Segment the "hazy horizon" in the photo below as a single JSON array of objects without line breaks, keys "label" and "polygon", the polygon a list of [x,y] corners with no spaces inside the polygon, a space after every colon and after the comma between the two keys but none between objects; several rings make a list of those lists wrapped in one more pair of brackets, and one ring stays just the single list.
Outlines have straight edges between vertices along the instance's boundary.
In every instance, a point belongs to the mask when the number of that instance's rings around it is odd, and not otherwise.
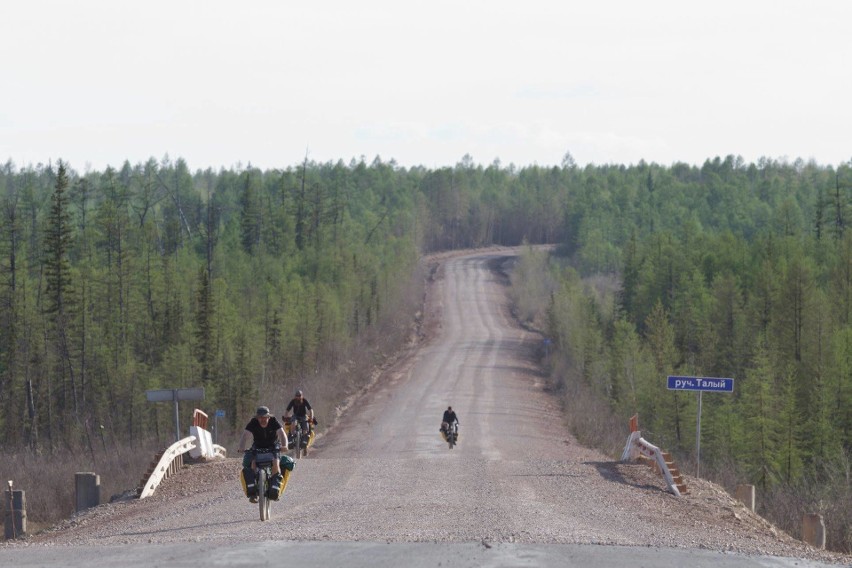
[{"label": "hazy horizon", "polygon": [[286,168],[307,158],[320,163],[380,158],[407,168],[453,166],[468,154],[475,164],[559,165],[568,151],[578,164],[701,163],[714,157],[739,156],[749,163],[765,158],[836,165],[852,159],[852,75],[847,70],[852,52],[845,25],[852,20],[852,6],[820,0],[806,4],[789,1],[718,2],[709,7],[693,7],[667,0],[648,6],[620,0],[573,6],[535,0],[525,3],[439,0],[420,5],[382,0],[357,4],[339,1],[294,5],[265,1],[236,6],[226,2],[123,4],[98,0],[70,4],[57,0],[34,0],[0,6],[0,48],[6,56],[0,96],[0,160],[21,167],[62,159],[78,170],[182,157],[193,170],[249,164],[263,169]]}]

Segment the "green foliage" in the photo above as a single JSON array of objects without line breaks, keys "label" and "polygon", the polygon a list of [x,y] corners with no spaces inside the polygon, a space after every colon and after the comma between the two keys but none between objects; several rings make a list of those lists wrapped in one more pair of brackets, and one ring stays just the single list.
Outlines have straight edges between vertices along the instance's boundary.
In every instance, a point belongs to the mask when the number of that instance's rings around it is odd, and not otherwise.
[{"label": "green foliage", "polygon": [[53,321],[63,318],[67,315],[67,305],[70,301],[71,288],[70,261],[69,257],[72,241],[72,231],[69,199],[66,193],[69,183],[65,165],[60,161],[56,177],[55,188],[51,200],[51,206],[46,226],[44,242],[45,250],[44,261],[46,280],[46,293],[48,300],[45,311],[53,316]]},{"label": "green foliage", "polygon": [[741,441],[739,457],[745,465],[752,482],[764,488],[778,479],[779,472],[778,463],[779,455],[778,451],[781,446],[781,433],[783,425],[779,422],[778,415],[779,408],[778,381],[766,350],[759,348],[755,354],[753,366],[740,381],[740,412],[743,422],[743,431],[744,437]]},{"label": "green foliage", "polygon": [[[147,389],[205,386],[208,401],[238,422],[271,385],[339,364],[354,338],[396,314],[384,314],[383,305],[394,305],[417,262],[416,229],[413,193],[421,176],[378,161],[372,165],[308,164],[283,171],[248,170],[191,173],[184,161],[164,159],[80,176],[59,162],[57,170],[41,167],[17,171],[10,163],[0,170],[3,221],[0,228],[0,422],[5,445],[53,446],[87,437],[86,423],[104,423],[126,438],[170,435],[170,415],[145,402]],[[33,394],[29,417],[27,384]],[[117,405],[126,410],[117,416],[113,410]]]}]

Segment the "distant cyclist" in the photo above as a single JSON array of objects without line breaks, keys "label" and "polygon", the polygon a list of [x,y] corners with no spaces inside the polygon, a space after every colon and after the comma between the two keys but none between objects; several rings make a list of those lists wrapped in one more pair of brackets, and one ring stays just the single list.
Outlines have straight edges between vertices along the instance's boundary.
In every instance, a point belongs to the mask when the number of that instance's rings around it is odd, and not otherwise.
[{"label": "distant cyclist", "polygon": [[444,411],[442,419],[442,423],[439,431],[445,433],[449,432],[449,428],[455,423],[458,424],[459,422],[456,414],[452,407],[448,406],[447,410]]},{"label": "distant cyclist", "polygon": [[[290,417],[290,413],[292,410],[292,418],[299,421],[303,431],[309,434],[314,420],[314,415],[313,410],[309,402],[303,395],[302,390],[297,390],[293,398],[286,408],[284,418],[286,423]],[[307,455],[307,448],[304,449],[305,455]]]}]

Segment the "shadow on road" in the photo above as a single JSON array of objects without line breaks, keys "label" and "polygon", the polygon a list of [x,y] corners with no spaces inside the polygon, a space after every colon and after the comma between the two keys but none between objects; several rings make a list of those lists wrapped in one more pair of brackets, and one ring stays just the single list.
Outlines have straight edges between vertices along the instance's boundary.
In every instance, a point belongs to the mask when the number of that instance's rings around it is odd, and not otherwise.
[{"label": "shadow on road", "polygon": [[629,481],[624,477],[617,467],[619,462],[584,462],[584,465],[592,465],[605,480],[614,482],[642,489],[658,492],[664,492],[660,487],[650,484],[640,484]]}]

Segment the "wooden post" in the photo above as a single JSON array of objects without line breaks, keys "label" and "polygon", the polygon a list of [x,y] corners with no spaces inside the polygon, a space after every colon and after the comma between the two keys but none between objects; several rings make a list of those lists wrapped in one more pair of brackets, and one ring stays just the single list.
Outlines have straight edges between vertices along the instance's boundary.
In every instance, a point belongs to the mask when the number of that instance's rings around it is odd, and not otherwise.
[{"label": "wooden post", "polygon": [[8,488],[4,493],[4,535],[6,540],[25,537],[27,529],[26,522],[25,491],[12,489],[12,481],[8,481]]},{"label": "wooden post", "polygon": [[751,512],[755,512],[755,486],[747,484],[737,485],[735,496],[735,498],[744,504]]},{"label": "wooden post", "polygon": [[824,522],[822,516],[818,514],[805,514],[803,517],[803,528],[802,532],[804,541],[809,544],[819,549],[824,549],[826,542],[826,534]]},{"label": "wooden post", "polygon": [[77,472],[75,475],[75,486],[76,506],[75,511],[78,512],[96,506],[100,504],[100,483],[99,476],[94,473],[88,472]]}]

